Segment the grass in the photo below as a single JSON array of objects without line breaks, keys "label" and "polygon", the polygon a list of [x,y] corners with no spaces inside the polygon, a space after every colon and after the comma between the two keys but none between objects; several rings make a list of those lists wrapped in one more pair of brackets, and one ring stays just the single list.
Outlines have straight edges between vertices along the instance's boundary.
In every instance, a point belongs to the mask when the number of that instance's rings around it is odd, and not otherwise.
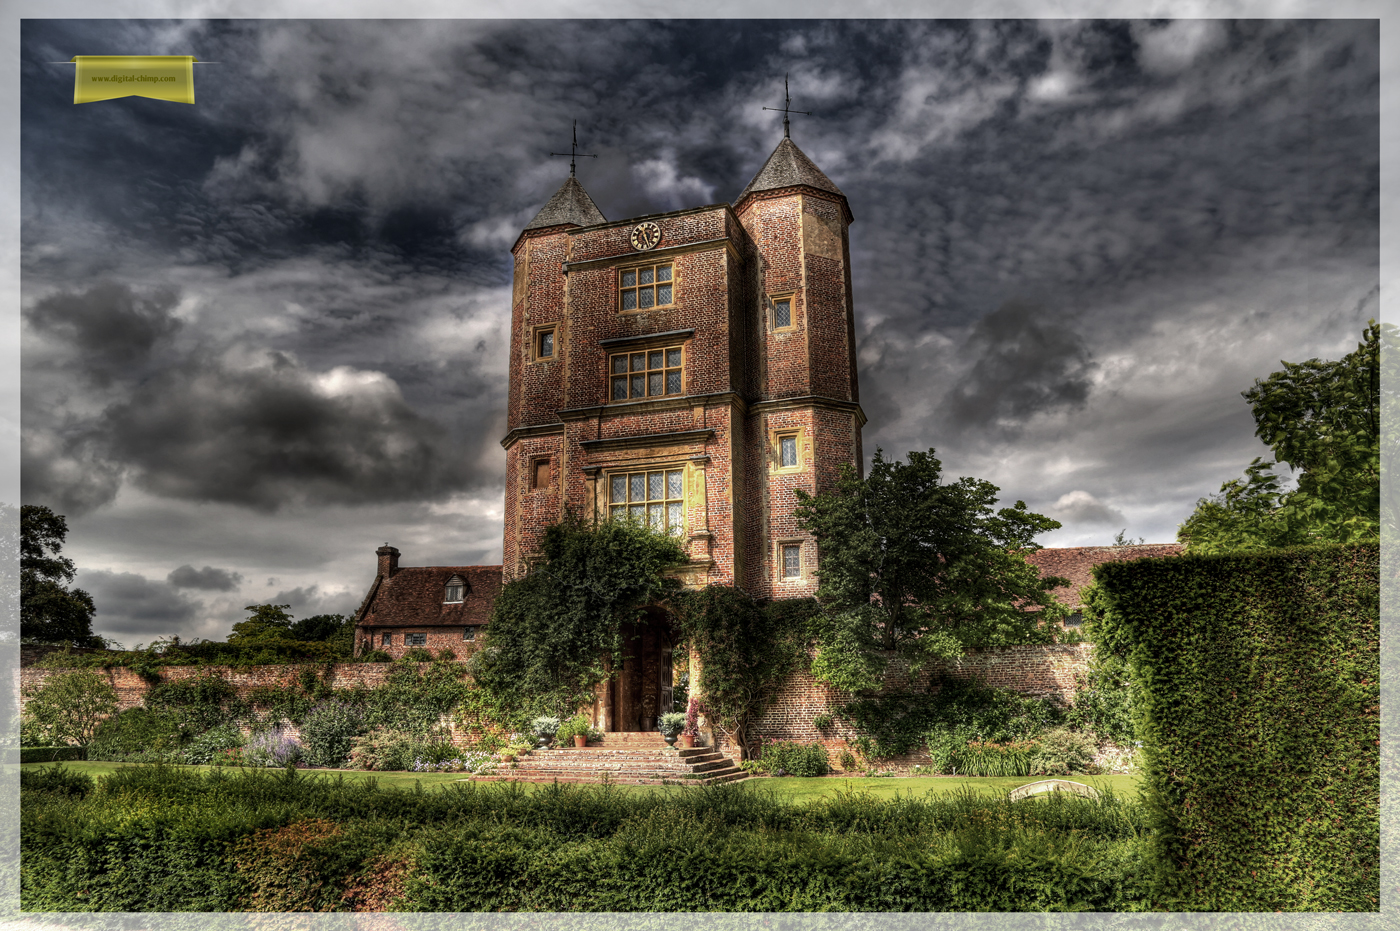
[{"label": "grass", "polygon": [[[834,797],[839,791],[860,790],[882,800],[910,795],[940,794],[969,788],[990,794],[1006,794],[1016,787],[1037,781],[1042,777],[852,777],[846,778],[773,777],[749,780],[743,786],[774,793],[779,799],[805,802]],[[348,782],[374,778],[381,787],[412,789],[417,783],[427,789],[463,781],[462,773],[444,773],[366,772],[359,770],[310,770],[310,774],[343,775]],[[1070,776],[1073,781],[1081,782],[1101,789],[1107,787],[1121,798],[1135,798],[1140,785],[1138,775]],[[139,764],[93,761],[73,761],[60,764],[71,771],[101,778],[119,770],[147,764]],[[620,786],[630,792],[672,791],[672,786]],[[221,767],[203,766],[177,766],[178,769],[205,772]],[[20,766],[24,770],[40,768],[54,764],[31,763]],[[526,783],[526,791],[534,791],[540,786]]]}]

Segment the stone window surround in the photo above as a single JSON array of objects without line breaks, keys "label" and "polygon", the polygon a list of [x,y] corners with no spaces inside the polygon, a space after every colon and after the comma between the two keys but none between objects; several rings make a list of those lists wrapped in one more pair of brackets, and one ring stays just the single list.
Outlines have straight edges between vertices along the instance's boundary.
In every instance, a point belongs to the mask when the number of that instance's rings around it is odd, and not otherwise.
[{"label": "stone window surround", "polygon": [[[769,330],[776,333],[786,333],[798,331],[796,291],[772,292],[767,297],[767,319]],[[777,309],[776,305],[781,302],[787,302],[789,311],[789,324],[785,326],[779,326],[777,322]]]},{"label": "stone window surround", "polygon": [[[668,345],[638,345],[619,352],[610,352],[607,357],[607,404],[617,404],[683,397],[686,393],[687,350],[685,341]],[[615,359],[629,359],[634,355],[646,355],[646,369],[633,370],[629,361],[626,372],[615,372]],[[631,383],[634,376],[639,373],[644,377],[644,394],[636,396],[631,394]],[[650,375],[661,372],[663,381],[661,394],[650,394]],[[628,398],[615,398],[615,379],[627,378]],[[662,368],[653,370],[650,366],[651,353],[662,353]],[[668,391],[671,372],[679,376],[680,386],[677,392]],[[669,366],[669,355],[673,352],[680,353],[680,366]]]},{"label": "stone window surround", "polygon": [[[630,264],[621,265],[615,269],[618,296],[617,307],[620,314],[636,314],[658,309],[670,309],[678,306],[679,278],[677,264],[669,258],[654,258],[650,261],[636,263],[636,258],[629,257]],[[667,281],[671,288],[671,299],[665,303],[654,303],[645,307],[640,306],[641,300],[635,300],[636,306],[630,308],[624,307],[624,293],[629,291],[635,294],[649,287],[654,289],[661,284],[654,274],[652,282],[648,284],[640,283],[640,270],[651,269],[655,272],[663,267],[668,268],[670,277]],[[631,286],[624,285],[625,275],[629,272],[637,274],[637,281]]]},{"label": "stone window surround", "polygon": [[[809,573],[804,556],[807,541],[801,538],[781,538],[774,541],[774,556],[778,583],[800,583],[808,580]],[[785,549],[794,546],[798,547],[798,574],[791,576],[786,574]]]},{"label": "stone window surround", "polygon": [[[530,344],[527,351],[527,362],[544,362],[557,360],[560,354],[559,327],[557,323],[550,323],[533,326],[531,330]],[[552,334],[552,352],[548,355],[544,355],[539,351],[544,334]]]},{"label": "stone window surround", "polygon": [[[770,472],[777,474],[799,473],[803,471],[807,462],[811,459],[811,444],[808,438],[805,426],[799,424],[789,427],[770,427],[768,433],[770,452]],[[794,438],[796,449],[796,464],[791,466],[783,466],[781,455],[781,440],[786,437]]]}]

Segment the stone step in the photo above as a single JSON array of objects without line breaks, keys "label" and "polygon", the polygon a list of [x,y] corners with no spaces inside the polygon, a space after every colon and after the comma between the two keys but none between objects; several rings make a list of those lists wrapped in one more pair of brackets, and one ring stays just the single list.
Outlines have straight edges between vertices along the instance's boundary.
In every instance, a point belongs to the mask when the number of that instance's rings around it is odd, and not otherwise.
[{"label": "stone step", "polygon": [[[707,785],[739,781],[749,778],[747,774],[737,768],[731,772],[688,779],[678,779],[673,776],[642,776],[608,777],[606,781],[611,784],[624,785]],[[567,775],[541,776],[532,774],[520,775],[494,775],[464,777],[464,781],[499,782],[526,782],[538,784],[597,784],[604,781],[596,776],[571,776]]]},{"label": "stone step", "polygon": [[699,762],[724,757],[717,752],[706,749],[701,749],[682,751],[637,749],[619,750],[612,750],[597,748],[588,749],[535,751],[519,759],[542,759],[578,761],[639,759],[678,760],[688,762]]}]

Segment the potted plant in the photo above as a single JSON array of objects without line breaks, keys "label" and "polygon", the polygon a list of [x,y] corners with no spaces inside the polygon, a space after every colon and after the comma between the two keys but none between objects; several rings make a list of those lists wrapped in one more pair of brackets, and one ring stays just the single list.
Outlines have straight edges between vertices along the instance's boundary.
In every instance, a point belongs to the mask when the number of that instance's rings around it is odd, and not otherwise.
[{"label": "potted plant", "polygon": [[531,728],[541,749],[547,747],[561,727],[561,722],[559,718],[554,716],[541,716],[534,719],[531,723]]},{"label": "potted plant", "polygon": [[698,727],[699,705],[698,699],[691,697],[688,702],[684,720],[684,727],[681,734],[682,747],[691,748],[695,747],[695,741],[699,734]]},{"label": "potted plant", "polygon": [[570,740],[575,748],[585,748],[594,730],[590,725],[587,716],[580,713],[562,724],[554,736],[557,743],[567,746]]},{"label": "potted plant", "polygon": [[659,716],[657,729],[664,737],[668,746],[674,747],[677,738],[685,727],[686,715],[679,712],[668,712]]}]

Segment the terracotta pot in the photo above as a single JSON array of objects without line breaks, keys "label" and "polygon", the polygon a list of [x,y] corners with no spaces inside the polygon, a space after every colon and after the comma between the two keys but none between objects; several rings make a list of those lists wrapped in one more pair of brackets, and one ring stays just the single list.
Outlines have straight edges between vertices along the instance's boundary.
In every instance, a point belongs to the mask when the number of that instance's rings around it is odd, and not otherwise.
[{"label": "terracotta pot", "polygon": [[693,735],[682,734],[681,737],[682,746],[686,748],[694,748],[695,744],[695,736]]},{"label": "terracotta pot", "polygon": [[586,748],[588,741],[587,735],[575,735],[573,738],[574,747],[579,748]]}]

